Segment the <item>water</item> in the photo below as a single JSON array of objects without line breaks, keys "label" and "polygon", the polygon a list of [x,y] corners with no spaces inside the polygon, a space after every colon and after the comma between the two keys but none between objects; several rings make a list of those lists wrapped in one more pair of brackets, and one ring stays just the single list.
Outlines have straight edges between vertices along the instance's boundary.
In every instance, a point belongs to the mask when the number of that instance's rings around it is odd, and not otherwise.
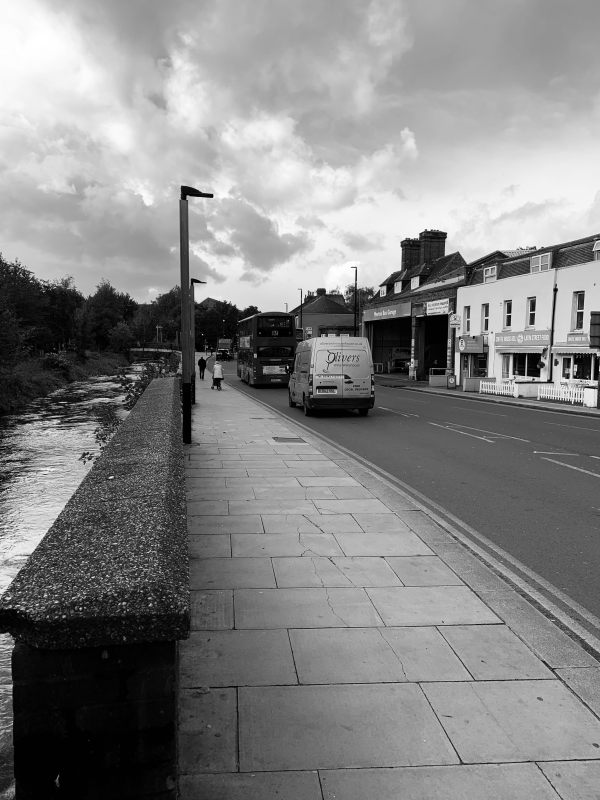
[{"label": "water", "polygon": [[[78,459],[84,451],[99,452],[93,432],[99,423],[94,407],[102,403],[112,403],[119,417],[125,417],[127,413],[120,404],[123,398],[121,386],[112,378],[101,377],[72,384],[30,404],[21,413],[0,418],[0,593],[4,591],[57,517],[91,467],[91,462],[85,464]],[[12,638],[0,633],[0,799],[12,797],[11,741],[12,727],[10,658],[12,648]]]}]

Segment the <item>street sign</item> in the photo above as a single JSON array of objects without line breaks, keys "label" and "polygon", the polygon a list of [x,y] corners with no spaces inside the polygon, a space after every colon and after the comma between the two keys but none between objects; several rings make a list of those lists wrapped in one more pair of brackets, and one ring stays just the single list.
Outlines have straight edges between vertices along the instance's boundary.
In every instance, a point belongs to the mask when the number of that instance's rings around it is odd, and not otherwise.
[{"label": "street sign", "polygon": [[449,323],[450,327],[455,328],[460,328],[462,323],[461,322],[461,315],[453,313],[449,315]]}]

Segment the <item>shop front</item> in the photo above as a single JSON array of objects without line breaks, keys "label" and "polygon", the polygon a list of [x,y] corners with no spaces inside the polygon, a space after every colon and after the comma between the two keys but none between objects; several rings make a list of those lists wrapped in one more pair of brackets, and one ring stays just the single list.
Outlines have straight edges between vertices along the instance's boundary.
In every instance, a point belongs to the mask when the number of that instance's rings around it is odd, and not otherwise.
[{"label": "shop front", "polygon": [[464,391],[478,391],[479,387],[480,381],[488,376],[488,348],[487,335],[478,335],[476,336],[459,336],[457,345],[460,361],[459,372],[461,385]]},{"label": "shop front", "polygon": [[548,354],[550,343],[550,330],[536,331],[525,330],[525,331],[495,333],[495,358],[500,360],[500,364],[496,361],[496,375],[500,374],[503,380],[514,379],[521,382],[537,382],[546,380],[549,373],[548,363],[549,359]]},{"label": "shop front", "polygon": [[567,342],[555,342],[552,348],[553,365],[555,370],[554,383],[569,382],[580,382],[594,384],[598,381],[600,362],[600,351],[596,349],[590,349],[590,342],[588,334],[577,334],[567,334]]},{"label": "shop front", "polygon": [[365,309],[362,316],[365,331],[370,343],[377,372],[408,372],[411,353],[411,305],[410,300],[398,303],[391,304]]}]

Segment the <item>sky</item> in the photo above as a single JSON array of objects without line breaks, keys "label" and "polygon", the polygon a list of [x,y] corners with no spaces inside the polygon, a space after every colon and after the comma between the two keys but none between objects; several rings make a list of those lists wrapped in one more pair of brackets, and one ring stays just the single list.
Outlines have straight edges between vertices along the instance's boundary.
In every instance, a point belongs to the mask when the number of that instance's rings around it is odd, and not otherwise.
[{"label": "sky", "polygon": [[354,265],[359,286],[377,286],[400,265],[400,241],[431,228],[447,231],[446,253],[459,251],[468,262],[497,249],[549,245],[600,232],[600,3],[596,0],[107,0],[0,0],[0,251],[6,261],[18,260],[39,279],[56,280],[72,275],[75,286],[88,296],[103,279],[140,302],[149,302],[180,283],[179,196],[182,183],[215,194],[213,199],[189,198],[190,275],[207,283],[195,289],[197,302],[204,296],[270,311],[298,306],[301,290],[343,289],[354,281]]}]

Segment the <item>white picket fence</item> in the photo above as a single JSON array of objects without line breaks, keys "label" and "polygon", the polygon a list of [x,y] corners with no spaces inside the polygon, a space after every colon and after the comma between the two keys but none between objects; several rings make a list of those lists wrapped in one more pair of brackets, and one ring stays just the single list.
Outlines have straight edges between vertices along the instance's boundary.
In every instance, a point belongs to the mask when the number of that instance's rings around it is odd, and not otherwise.
[{"label": "white picket fence", "polygon": [[568,402],[572,404],[579,404],[583,405],[584,397],[584,386],[578,386],[545,384],[538,387],[538,400],[552,400],[562,402]]},{"label": "white picket fence", "polygon": [[500,382],[492,381],[481,381],[480,383],[479,392],[483,394],[488,394],[508,396],[514,396],[514,381],[504,381]]}]

